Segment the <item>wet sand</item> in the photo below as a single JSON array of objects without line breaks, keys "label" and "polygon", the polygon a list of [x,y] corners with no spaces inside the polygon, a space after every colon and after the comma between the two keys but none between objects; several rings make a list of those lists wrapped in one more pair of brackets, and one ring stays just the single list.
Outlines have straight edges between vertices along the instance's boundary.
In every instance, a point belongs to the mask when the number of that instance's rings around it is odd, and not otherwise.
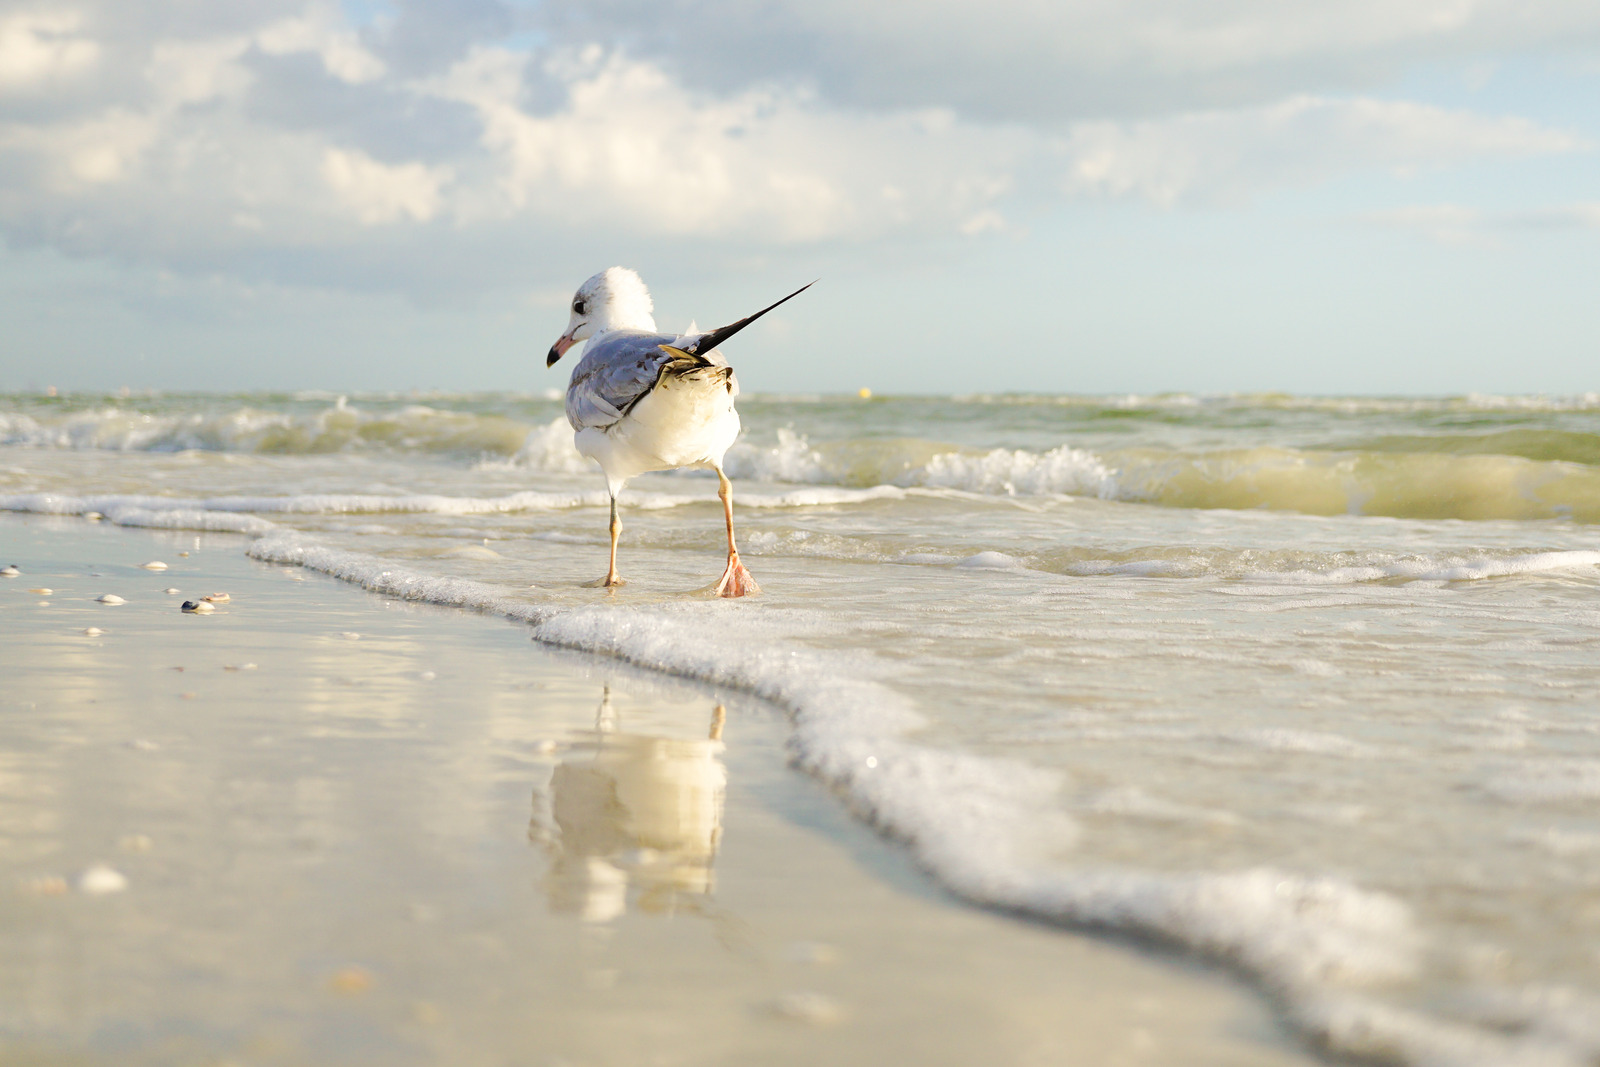
[{"label": "wet sand", "polygon": [[[1173,958],[979,911],[948,900],[816,784],[785,766],[783,715],[762,702],[535,645],[524,628],[495,619],[379,598],[319,574],[250,561],[240,537],[113,529],[73,519],[0,517],[0,555],[22,573],[0,579],[0,1057],[8,1064],[1056,1064],[1269,1065],[1308,1063],[1257,997],[1223,974]],[[227,591],[210,615],[182,613],[181,602]]]}]

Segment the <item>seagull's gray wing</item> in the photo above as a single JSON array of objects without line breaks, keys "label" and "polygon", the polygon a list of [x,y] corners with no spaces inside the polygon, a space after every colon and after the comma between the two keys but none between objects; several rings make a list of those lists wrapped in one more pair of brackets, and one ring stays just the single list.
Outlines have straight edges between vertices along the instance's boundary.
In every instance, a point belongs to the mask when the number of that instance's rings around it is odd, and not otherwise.
[{"label": "seagull's gray wing", "polygon": [[[662,345],[678,346],[687,343],[685,339],[671,334],[618,330],[590,341],[583,357],[575,368],[568,389],[565,408],[569,423],[578,431],[588,428],[607,428],[615,423],[656,386],[668,365],[685,357],[663,350]],[[701,356],[690,356],[700,365],[727,366],[720,352],[712,351]]]}]

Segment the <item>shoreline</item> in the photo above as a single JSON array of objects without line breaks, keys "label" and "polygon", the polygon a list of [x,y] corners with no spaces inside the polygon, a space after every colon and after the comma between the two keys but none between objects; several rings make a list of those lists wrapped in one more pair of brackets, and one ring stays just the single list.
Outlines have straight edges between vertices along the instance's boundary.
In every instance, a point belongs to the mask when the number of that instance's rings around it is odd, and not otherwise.
[{"label": "shoreline", "polygon": [[[31,1005],[0,1017],[0,1047],[29,1063],[69,1054],[134,1063],[181,1032],[205,1055],[238,1055],[264,1041],[282,1052],[248,1059],[360,1061],[344,1044],[358,1031],[385,1049],[380,1062],[512,1061],[511,1049],[581,1062],[634,1062],[669,1032],[691,1062],[877,1062],[892,1054],[927,1062],[1309,1063],[1261,997],[1218,969],[958,903],[913,868],[911,856],[854,821],[826,789],[786,767],[789,727],[774,707],[743,695],[532,644],[527,627],[346,589],[345,583],[246,559],[240,536],[100,528],[76,519],[1,517],[7,550],[29,565],[1,589],[8,642],[28,655],[11,691],[5,752],[30,752],[38,769],[0,797],[11,846],[0,888],[11,951],[0,1002]],[[613,787],[691,799],[678,844],[642,845],[639,819],[621,829],[581,802],[596,772]],[[188,1015],[155,990],[200,959],[216,982]],[[166,587],[235,593],[215,616],[182,616]],[[127,877],[127,891],[96,896],[72,886],[97,861]],[[680,768],[646,787],[625,785],[641,752]],[[92,602],[89,581],[137,591],[115,608]],[[186,799],[195,781],[209,782],[228,821]],[[26,593],[54,565],[58,590],[47,609]],[[78,1012],[55,994],[75,981],[93,989]],[[250,869],[230,877],[202,861],[219,853]],[[89,975],[109,969],[131,985],[100,988]],[[725,707],[724,736],[710,738],[717,701]],[[607,685],[617,730],[600,725]],[[136,570],[147,557],[170,563],[159,575]],[[119,1027],[138,1036],[108,1048],[106,1034]],[[61,688],[64,671],[98,682]],[[62,879],[67,893],[38,892],[48,878]],[[252,959],[261,978],[231,973]],[[279,1016],[264,1037],[254,1019]],[[252,938],[234,925],[273,927]]]}]

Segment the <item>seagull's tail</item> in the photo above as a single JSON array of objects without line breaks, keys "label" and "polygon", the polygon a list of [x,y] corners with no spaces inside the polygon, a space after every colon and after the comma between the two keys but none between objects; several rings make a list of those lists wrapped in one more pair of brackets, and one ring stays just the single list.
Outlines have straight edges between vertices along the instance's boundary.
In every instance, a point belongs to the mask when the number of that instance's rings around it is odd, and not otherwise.
[{"label": "seagull's tail", "polygon": [[772,310],[808,289],[817,282],[813,281],[764,309],[731,324],[714,330],[702,335],[684,350],[689,354],[708,352],[715,348],[721,343]]},{"label": "seagull's tail", "polygon": [[650,390],[643,391],[621,411],[627,414],[664,382],[670,379],[686,379],[707,384],[725,385],[732,392],[733,369],[725,364],[714,363],[707,357],[670,345],[662,344],[659,348],[669,354],[669,358],[661,363],[658,368],[656,381]]}]

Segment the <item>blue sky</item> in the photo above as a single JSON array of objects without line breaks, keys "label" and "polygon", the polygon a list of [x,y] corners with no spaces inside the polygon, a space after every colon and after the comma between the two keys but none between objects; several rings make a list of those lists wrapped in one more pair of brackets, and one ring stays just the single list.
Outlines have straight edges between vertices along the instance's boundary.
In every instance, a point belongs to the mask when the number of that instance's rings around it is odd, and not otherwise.
[{"label": "blue sky", "polygon": [[613,262],[637,267],[652,286],[662,327],[729,322],[820,275],[820,285],[729,345],[747,391],[1044,392],[1572,393],[1600,390],[1600,319],[1591,308],[1600,267],[1600,8],[1590,2],[1132,2],[846,3],[841,0],[591,0],[583,5],[489,0],[248,1],[198,6],[183,0],[0,3],[0,389],[552,389],[565,379],[542,365],[573,287]]}]

